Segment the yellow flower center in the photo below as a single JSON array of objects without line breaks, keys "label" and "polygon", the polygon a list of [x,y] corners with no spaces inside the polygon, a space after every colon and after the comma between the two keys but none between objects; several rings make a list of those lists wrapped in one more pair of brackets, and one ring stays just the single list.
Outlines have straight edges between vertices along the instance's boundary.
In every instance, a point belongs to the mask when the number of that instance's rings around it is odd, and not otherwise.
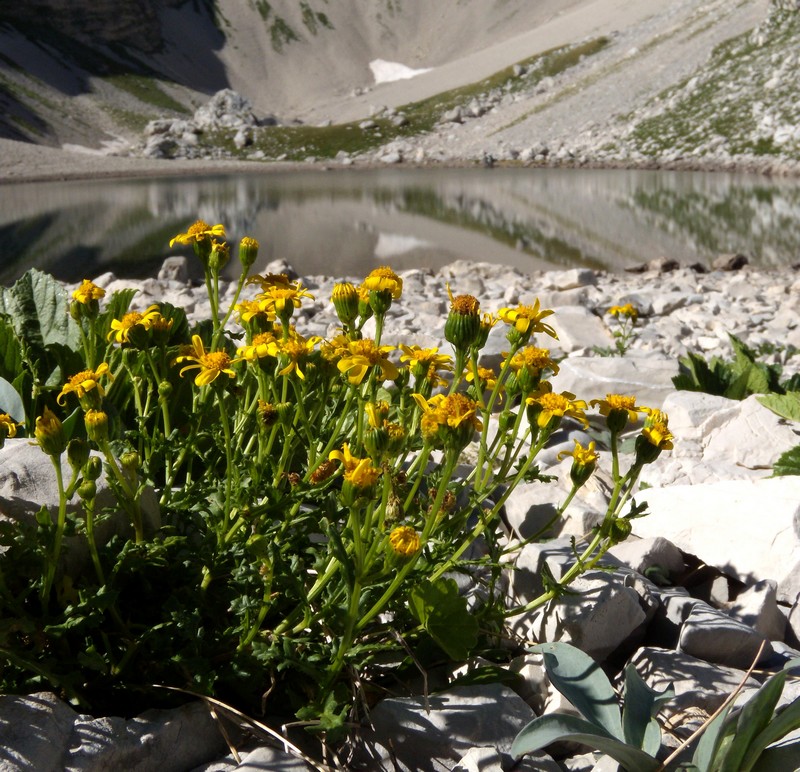
[{"label": "yellow flower center", "polygon": [[228,354],[222,351],[207,352],[202,358],[202,365],[207,369],[214,370],[221,372],[229,367],[231,360]]},{"label": "yellow flower center", "polygon": [[197,220],[194,224],[190,226],[187,232],[187,235],[192,236],[196,236],[204,234],[211,230],[210,226],[202,220]]},{"label": "yellow flower center", "polygon": [[451,304],[452,312],[462,316],[478,316],[480,304],[478,300],[473,296],[464,294],[456,296],[452,299]]},{"label": "yellow flower center", "polygon": [[128,330],[141,322],[143,318],[142,314],[138,312],[129,312],[123,316],[119,323],[122,330]]},{"label": "yellow flower center", "polygon": [[610,410],[616,410],[635,411],[635,397],[624,395],[610,394],[605,398]]}]

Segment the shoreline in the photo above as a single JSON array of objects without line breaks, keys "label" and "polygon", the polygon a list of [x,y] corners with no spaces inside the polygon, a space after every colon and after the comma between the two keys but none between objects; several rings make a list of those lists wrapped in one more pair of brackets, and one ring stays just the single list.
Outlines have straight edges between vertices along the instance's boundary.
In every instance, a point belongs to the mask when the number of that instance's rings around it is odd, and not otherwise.
[{"label": "shoreline", "polygon": [[[333,160],[309,162],[259,161],[242,159],[196,160],[179,159],[159,160],[128,156],[117,156],[67,151],[56,148],[0,138],[0,156],[4,164],[0,170],[0,187],[19,183],[189,176],[242,173],[251,174],[266,174],[283,172],[366,171],[381,169],[433,169],[482,168],[482,164],[471,160],[413,163],[408,162],[392,165],[372,161],[341,164]],[[640,170],[645,171],[678,171],[751,175],[773,178],[800,179],[800,161],[766,157],[733,159],[728,162],[698,158],[683,158],[671,160],[619,161],[583,161],[579,159],[538,162],[496,162],[491,168],[546,169]]]}]

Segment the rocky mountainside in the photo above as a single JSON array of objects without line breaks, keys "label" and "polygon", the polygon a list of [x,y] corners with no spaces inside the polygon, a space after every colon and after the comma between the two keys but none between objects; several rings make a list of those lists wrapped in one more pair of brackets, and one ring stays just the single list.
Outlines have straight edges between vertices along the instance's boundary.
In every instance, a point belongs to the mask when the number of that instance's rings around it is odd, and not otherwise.
[{"label": "rocky mountainside", "polygon": [[[647,0],[442,0],[434,4],[419,0],[134,0],[130,1],[36,0],[23,4],[0,1],[0,137],[67,148],[77,145],[119,155],[149,155],[156,158],[241,158],[262,161],[336,160],[342,163],[441,163],[483,162],[734,167],[789,172],[800,169],[800,103],[797,99],[797,41],[800,37],[797,0],[677,0],[668,4]],[[223,102],[245,105],[248,120],[196,121],[196,111],[224,89]],[[375,79],[378,63],[389,76]]]}]

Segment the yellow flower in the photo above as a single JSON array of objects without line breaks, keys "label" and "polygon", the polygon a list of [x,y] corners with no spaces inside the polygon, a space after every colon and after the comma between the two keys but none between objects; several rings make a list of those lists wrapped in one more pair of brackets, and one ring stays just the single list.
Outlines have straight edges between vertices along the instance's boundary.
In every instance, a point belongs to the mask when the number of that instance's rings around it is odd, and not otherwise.
[{"label": "yellow flower", "polygon": [[329,362],[335,362],[348,354],[350,350],[349,347],[351,341],[345,334],[339,334],[329,341],[324,341],[320,349],[323,359]]},{"label": "yellow flower", "polygon": [[367,413],[369,425],[374,428],[382,428],[387,421],[389,412],[389,406],[387,402],[383,401],[377,402],[367,402],[364,407],[366,413]]},{"label": "yellow flower", "polygon": [[554,310],[540,309],[540,302],[537,297],[533,306],[525,305],[520,305],[516,308],[505,307],[498,311],[499,318],[506,323],[514,327],[517,333],[525,340],[532,334],[539,333],[544,333],[556,339],[558,337],[553,327],[541,320],[554,313]]},{"label": "yellow flower", "polygon": [[397,299],[401,296],[403,287],[403,281],[389,266],[381,266],[370,272],[363,282],[362,286],[367,290],[381,292],[388,292],[393,299]]},{"label": "yellow flower", "polygon": [[108,437],[108,414],[102,410],[90,409],[85,412],[84,419],[85,426],[89,439],[98,443],[104,442]]},{"label": "yellow flower", "polygon": [[559,373],[559,365],[551,358],[549,349],[540,348],[533,346],[527,346],[514,354],[509,363],[510,369],[516,373],[523,369],[528,371],[531,375],[538,376],[545,370],[549,370],[554,374]]},{"label": "yellow flower", "polygon": [[159,318],[163,318],[160,313],[158,305],[154,304],[146,309],[143,313],[137,312],[130,312],[124,315],[120,321],[115,319],[111,321],[111,328],[107,338],[110,342],[113,338],[116,343],[123,344],[130,342],[130,336],[131,332],[135,327],[140,326],[146,330],[150,329],[153,322]]},{"label": "yellow flower", "polygon": [[389,544],[394,553],[404,558],[410,558],[420,550],[421,545],[420,538],[415,529],[409,526],[397,526],[391,532],[389,538]]},{"label": "yellow flower", "polygon": [[258,300],[243,300],[235,305],[234,309],[238,315],[241,324],[249,323],[255,318],[267,322],[271,321],[275,319],[275,315],[274,311],[267,310],[263,310]]},{"label": "yellow flower", "polygon": [[270,273],[262,275],[255,275],[248,277],[246,284],[259,284],[263,292],[273,288],[289,289],[291,286],[291,282],[287,274],[281,273],[275,274]]},{"label": "yellow flower", "polygon": [[337,366],[340,372],[347,375],[350,384],[357,385],[362,382],[368,370],[372,367],[379,367],[381,380],[395,380],[399,375],[399,370],[387,357],[388,352],[394,350],[394,346],[376,346],[373,340],[369,339],[348,342],[348,350],[338,361]]},{"label": "yellow flower", "polygon": [[573,452],[565,451],[558,452],[557,458],[559,461],[568,456],[572,456],[573,460],[570,472],[570,476],[573,483],[576,487],[582,486],[589,478],[593,473],[596,467],[599,456],[595,449],[595,441],[590,441],[587,447],[583,447],[576,439]]},{"label": "yellow flower", "polygon": [[553,431],[564,416],[569,416],[581,422],[585,426],[589,425],[584,413],[587,406],[584,400],[576,400],[574,394],[565,391],[559,394],[554,393],[550,384],[546,382],[541,384],[539,392],[526,398],[526,403],[532,410],[532,414],[539,428]]},{"label": "yellow flower", "polygon": [[286,340],[277,341],[271,345],[273,356],[278,356],[280,364],[283,366],[277,375],[287,375],[294,371],[301,380],[305,380],[305,375],[300,367],[300,363],[312,352],[315,345],[322,340],[319,336],[313,336],[307,340],[296,334]]},{"label": "yellow flower", "polygon": [[295,308],[299,308],[304,297],[314,299],[313,295],[304,288],[299,281],[289,287],[271,286],[258,295],[259,309],[268,314],[272,313],[278,316],[291,316]]},{"label": "yellow flower", "polygon": [[0,413],[0,448],[6,438],[14,438],[17,433],[17,427],[21,425],[13,420],[9,414],[5,413]]},{"label": "yellow flower", "polygon": [[474,432],[482,430],[482,424],[477,414],[477,403],[465,395],[460,393],[446,395],[438,394],[427,400],[421,395],[416,393],[411,395],[422,410],[421,431],[425,440],[449,449],[462,449],[470,440]]},{"label": "yellow flower", "polygon": [[184,244],[192,244],[199,243],[211,238],[225,238],[225,230],[224,225],[220,224],[210,226],[202,220],[198,220],[190,227],[187,232],[179,234],[170,241],[170,249],[175,243]]},{"label": "yellow flower", "polygon": [[416,345],[410,346],[400,343],[399,348],[403,353],[400,357],[401,363],[407,362],[412,374],[416,380],[434,377],[441,371],[453,371],[452,358],[448,355],[438,353],[438,347],[428,348],[422,348]]},{"label": "yellow flower", "polygon": [[648,408],[643,408],[647,415],[642,433],[649,443],[661,450],[669,450],[673,448],[673,442],[674,436],[670,431],[668,427],[668,415],[661,410]]},{"label": "yellow flower", "polygon": [[237,349],[238,358],[248,361],[253,362],[268,356],[275,356],[274,350],[274,345],[277,340],[273,332],[263,332],[255,335],[252,339],[251,344],[241,347]]},{"label": "yellow flower", "polygon": [[339,460],[344,468],[344,480],[351,486],[357,489],[364,489],[372,487],[380,476],[381,470],[375,467],[370,458],[358,458],[351,455],[349,444],[344,443],[341,451],[335,450],[329,453],[329,460]]},{"label": "yellow flower", "polygon": [[88,279],[84,279],[81,284],[72,294],[74,300],[84,305],[88,305],[93,301],[97,301],[106,295],[106,291],[96,285]]},{"label": "yellow flower", "polygon": [[638,320],[639,311],[632,303],[628,303],[622,306],[618,305],[615,305],[608,309],[608,313],[613,316],[618,317],[623,316],[629,318],[633,321]]},{"label": "yellow flower", "polygon": [[[497,374],[490,368],[478,366],[477,371],[478,381],[478,385],[481,391],[489,391],[493,390],[497,383]],[[466,380],[472,384],[475,380],[475,372],[471,369],[466,372]]]},{"label": "yellow flower", "polygon": [[636,406],[636,396],[613,394],[607,394],[605,399],[597,399],[591,400],[590,405],[599,409],[600,415],[606,417],[607,424],[612,432],[618,433],[623,430],[628,421],[637,421],[637,412],[646,412],[646,408]]},{"label": "yellow flower", "polygon": [[205,386],[211,383],[224,373],[231,378],[235,378],[235,372],[229,366],[238,360],[231,360],[230,356],[224,351],[214,351],[206,352],[202,340],[199,335],[192,335],[192,354],[186,354],[179,356],[174,360],[175,364],[187,361],[194,363],[184,366],[179,373],[182,377],[186,371],[196,369],[200,370],[195,379],[195,385],[200,386]]},{"label": "yellow flower", "polygon": [[91,392],[96,390],[96,395],[97,399],[92,401],[99,405],[100,398],[105,395],[105,391],[99,381],[101,377],[106,376],[111,380],[113,380],[108,364],[103,363],[98,366],[96,370],[88,370],[82,371],[70,377],[57,397],[57,403],[63,406],[65,395],[75,392],[79,400],[83,400]]}]

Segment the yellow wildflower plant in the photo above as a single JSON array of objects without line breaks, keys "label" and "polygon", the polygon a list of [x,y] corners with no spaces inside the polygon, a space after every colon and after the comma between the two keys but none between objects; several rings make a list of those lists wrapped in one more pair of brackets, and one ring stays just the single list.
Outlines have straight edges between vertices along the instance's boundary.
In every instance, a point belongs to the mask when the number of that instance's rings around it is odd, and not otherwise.
[{"label": "yellow wildflower plant", "polygon": [[274,310],[262,308],[261,303],[255,299],[243,300],[234,305],[234,309],[241,324],[244,325],[248,324],[255,319],[260,320],[265,324],[267,324],[276,318]]},{"label": "yellow wildflower plant", "polygon": [[2,443],[8,438],[12,438],[16,437],[17,429],[21,424],[14,421],[8,413],[0,413],[0,447],[2,447]]},{"label": "yellow wildflower plant", "polygon": [[549,382],[543,382],[538,391],[526,398],[531,424],[535,423],[540,429],[550,432],[554,431],[564,417],[568,416],[577,420],[585,426],[588,426],[588,421],[585,415],[587,405],[585,401],[576,399],[575,395],[566,391],[559,393],[554,393]]},{"label": "yellow wildflower plant", "polygon": [[438,447],[460,450],[471,440],[475,432],[482,430],[482,424],[478,414],[478,404],[464,394],[458,392],[448,395],[438,394],[426,400],[423,395],[415,393],[411,395],[422,412],[421,429],[424,438]]},{"label": "yellow wildflower plant", "polygon": [[46,454],[54,457],[58,457],[63,453],[67,446],[67,442],[62,423],[60,419],[47,407],[45,407],[42,415],[36,418],[34,431],[34,435],[39,445]]},{"label": "yellow wildflower plant", "polygon": [[621,432],[629,421],[637,421],[639,412],[646,412],[647,409],[636,405],[636,397],[631,395],[607,394],[605,399],[594,399],[590,401],[590,406],[597,407],[601,416],[606,417],[607,424],[610,430],[615,433]]},{"label": "yellow wildflower plant", "polygon": [[541,320],[553,314],[553,310],[541,308],[538,297],[532,306],[520,304],[516,308],[506,307],[499,309],[497,313],[499,318],[511,327],[516,332],[515,341],[526,342],[532,334],[543,333],[557,340],[558,336],[553,326]]},{"label": "yellow wildflower plant", "polygon": [[232,360],[225,351],[206,351],[202,340],[199,335],[194,334],[192,338],[192,353],[180,355],[173,361],[178,364],[185,362],[191,362],[179,371],[181,377],[187,372],[195,369],[199,370],[194,381],[197,386],[205,386],[214,382],[220,375],[224,374],[231,378],[235,378],[237,373],[230,367],[236,360]]},{"label": "yellow wildflower plant", "polygon": [[285,340],[277,341],[270,345],[272,355],[278,357],[280,369],[278,375],[284,376],[295,372],[300,380],[305,380],[305,375],[300,365],[313,352],[314,348],[322,339],[317,335],[304,340],[301,336],[296,335]]},{"label": "yellow wildflower plant", "polygon": [[394,346],[376,346],[374,341],[370,339],[363,339],[348,342],[347,352],[343,354],[337,363],[337,367],[342,374],[346,375],[351,385],[359,385],[370,370],[374,368],[380,371],[380,380],[395,380],[399,375],[399,371],[396,365],[387,358],[388,353],[394,350]]},{"label": "yellow wildflower plant", "polygon": [[389,266],[382,266],[372,270],[362,282],[362,286],[368,291],[383,292],[388,292],[392,299],[399,299],[402,293],[403,287],[403,281]]},{"label": "yellow wildflower plant", "polygon": [[259,307],[262,312],[280,317],[287,317],[292,315],[295,309],[300,308],[303,298],[315,298],[299,281],[288,287],[271,286],[257,296]]},{"label": "yellow wildflower plant", "polygon": [[225,239],[225,230],[224,225],[220,224],[210,226],[202,220],[198,220],[184,233],[178,234],[168,243],[171,249],[175,243],[186,245],[192,245],[215,238]]},{"label": "yellow wildflower plant", "polygon": [[113,341],[119,344],[129,344],[131,341],[131,335],[135,328],[140,327],[145,331],[149,329],[154,320],[162,318],[157,304],[153,304],[147,308],[144,312],[139,312],[135,311],[126,313],[120,320],[112,319],[110,326],[110,330],[107,336],[108,341]]},{"label": "yellow wildflower plant", "polygon": [[269,356],[275,356],[277,352],[276,344],[278,340],[273,332],[269,331],[254,335],[250,344],[241,347],[237,349],[237,356],[241,359],[250,362],[255,362]]},{"label": "yellow wildflower plant", "polygon": [[389,536],[389,545],[392,551],[401,558],[409,558],[415,555],[421,549],[421,541],[419,535],[415,529],[409,526],[403,525],[394,527]]},{"label": "yellow wildflower plant", "polygon": [[439,347],[427,348],[422,348],[416,345],[409,346],[404,344],[399,344],[398,348],[403,352],[400,357],[400,362],[406,364],[416,381],[435,376],[442,372],[453,371],[453,358],[445,354],[439,354]]},{"label": "yellow wildflower plant", "polygon": [[507,386],[510,392],[520,391],[525,395],[536,389],[544,375],[550,373],[554,375],[559,372],[559,365],[551,358],[549,349],[528,345],[512,354],[504,351],[504,360],[508,360],[508,366],[512,375]]},{"label": "yellow wildflower plant", "polygon": [[630,302],[623,305],[614,305],[608,309],[608,314],[615,317],[626,317],[634,321],[638,320],[639,313],[638,309]]},{"label": "yellow wildflower plant", "polygon": [[562,451],[557,454],[557,459],[560,461],[567,457],[572,457],[573,461],[570,473],[571,480],[576,487],[580,487],[587,481],[594,471],[597,465],[599,455],[596,450],[596,442],[593,440],[589,442],[587,446],[583,446],[578,440],[575,440],[575,448],[571,451]]},{"label": "yellow wildflower plant", "polygon": [[84,279],[81,284],[72,294],[72,298],[77,302],[84,305],[88,305],[101,299],[105,296],[106,291],[90,280]]},{"label": "yellow wildflower plant", "polygon": [[66,395],[74,392],[82,404],[86,401],[89,407],[98,407],[105,392],[100,382],[101,378],[106,377],[113,381],[113,376],[109,371],[109,364],[102,363],[94,370],[84,370],[70,377],[58,395],[56,400],[59,405],[63,405]]}]

